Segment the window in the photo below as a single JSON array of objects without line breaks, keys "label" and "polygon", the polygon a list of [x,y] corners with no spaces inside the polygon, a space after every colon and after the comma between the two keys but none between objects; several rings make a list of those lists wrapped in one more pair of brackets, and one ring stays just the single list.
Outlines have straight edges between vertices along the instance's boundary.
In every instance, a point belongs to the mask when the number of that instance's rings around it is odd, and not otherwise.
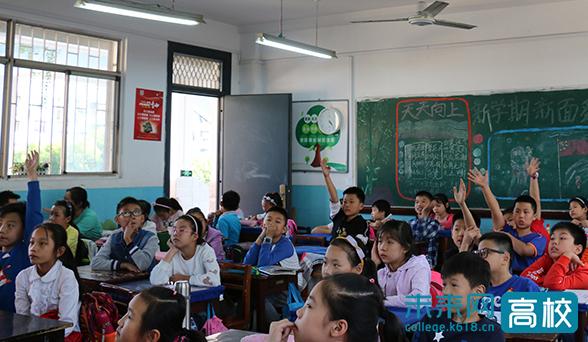
[{"label": "window", "polygon": [[221,78],[222,64],[220,61],[216,60],[179,54],[174,54],[173,61],[173,77],[172,82],[175,84],[194,87],[222,90]]},{"label": "window", "polygon": [[6,54],[6,47],[7,29],[7,25],[6,21],[0,21],[0,56],[5,56]]},{"label": "window", "polygon": [[[8,146],[2,146],[7,156],[4,161],[3,175],[23,175],[26,152],[34,149],[40,151],[41,174],[58,175],[69,173],[111,173],[115,171],[114,156],[119,80],[119,41],[56,30],[8,21],[0,26],[6,32],[9,25],[13,25],[14,38],[0,41],[0,53],[2,48],[13,53],[5,59],[11,73],[0,73],[1,78],[10,77],[11,90],[2,89],[2,95],[10,94],[9,108],[10,126],[0,132],[8,135]],[[13,49],[6,47],[6,41],[14,41]]]}]

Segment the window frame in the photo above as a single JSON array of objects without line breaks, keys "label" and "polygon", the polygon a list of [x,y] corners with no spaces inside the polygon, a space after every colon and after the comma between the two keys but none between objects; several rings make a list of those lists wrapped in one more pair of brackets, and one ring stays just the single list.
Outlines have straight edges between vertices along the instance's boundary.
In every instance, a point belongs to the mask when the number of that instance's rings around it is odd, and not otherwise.
[{"label": "window frame", "polygon": [[[0,67],[5,67],[3,96],[1,105],[2,123],[0,130],[1,137],[0,142],[0,152],[3,156],[0,160],[0,178],[4,179],[13,178],[21,178],[25,176],[9,175],[8,157],[10,136],[11,108],[13,73],[13,68],[24,68],[63,73],[65,77],[63,130],[62,141],[62,149],[60,161],[61,174],[48,174],[40,177],[92,176],[102,176],[118,174],[119,162],[118,154],[120,146],[120,110],[122,73],[124,58],[124,45],[122,39],[89,33],[82,30],[72,30],[38,24],[26,21],[0,17],[0,20],[7,22],[6,39],[6,56],[0,56]],[[70,76],[78,76],[109,80],[114,82],[113,116],[111,136],[112,140],[112,154],[110,158],[111,170],[102,172],[98,171],[92,172],[70,172],[66,170],[67,152],[67,130],[69,103]],[[88,36],[88,37],[115,41],[117,43],[116,56],[117,67],[115,71],[104,70],[58,64],[14,58],[15,29],[17,24],[26,25],[37,28],[53,30],[65,33]]]}]

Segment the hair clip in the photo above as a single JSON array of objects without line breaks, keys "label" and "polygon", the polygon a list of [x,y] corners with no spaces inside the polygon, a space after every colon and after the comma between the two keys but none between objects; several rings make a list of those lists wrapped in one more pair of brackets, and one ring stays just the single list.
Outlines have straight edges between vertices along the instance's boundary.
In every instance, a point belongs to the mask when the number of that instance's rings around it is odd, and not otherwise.
[{"label": "hair clip", "polygon": [[370,283],[375,284],[375,279],[374,278],[370,278],[369,281]]}]

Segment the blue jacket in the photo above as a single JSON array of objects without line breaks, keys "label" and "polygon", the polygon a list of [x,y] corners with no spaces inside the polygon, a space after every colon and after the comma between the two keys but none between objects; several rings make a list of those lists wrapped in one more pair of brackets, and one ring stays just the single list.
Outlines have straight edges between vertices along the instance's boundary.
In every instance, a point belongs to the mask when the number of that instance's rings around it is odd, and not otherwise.
[{"label": "blue jacket", "polygon": [[15,301],[15,280],[19,272],[31,265],[28,255],[28,247],[31,236],[35,227],[43,221],[43,217],[41,213],[41,201],[39,181],[29,181],[28,186],[26,208],[23,237],[22,240],[17,242],[10,251],[5,253],[0,251],[0,310],[15,312],[14,299]]},{"label": "blue jacket", "polygon": [[285,268],[292,269],[297,269],[300,267],[295,249],[291,241],[287,237],[283,236],[275,244],[271,243],[263,243],[260,245],[254,243],[249,250],[244,259],[243,263],[246,264],[260,267],[278,265]]},{"label": "blue jacket", "polygon": [[225,241],[225,245],[230,245],[237,244],[239,241],[241,226],[240,220],[238,216],[235,212],[224,212],[219,218],[215,228],[221,232]]},{"label": "blue jacket", "polygon": [[124,232],[121,230],[112,234],[91,261],[91,266],[92,270],[116,270],[120,269],[120,263],[125,262],[132,263],[142,271],[149,271],[156,265],[155,255],[159,248],[158,238],[154,233],[140,229],[128,246],[124,240]]}]

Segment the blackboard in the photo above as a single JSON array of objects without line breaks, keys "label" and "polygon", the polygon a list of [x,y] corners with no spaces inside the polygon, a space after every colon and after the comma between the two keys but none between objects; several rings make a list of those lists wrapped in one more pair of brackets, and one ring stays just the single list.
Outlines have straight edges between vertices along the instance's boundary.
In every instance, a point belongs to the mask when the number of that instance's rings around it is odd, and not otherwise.
[{"label": "blackboard", "polygon": [[[473,167],[488,171],[491,188],[503,207],[509,206],[514,198],[528,191],[529,181],[524,165],[532,157],[541,158],[540,184],[543,208],[556,210],[566,209],[568,198],[578,195],[588,195],[588,89],[576,90],[544,91],[481,95],[459,95],[448,97],[395,98],[359,101],[357,105],[357,159],[358,185],[365,190],[368,204],[379,198],[390,199],[393,206],[408,207],[413,206],[414,194],[420,190],[445,193],[451,198],[451,189],[462,178],[467,181],[467,170]],[[468,204],[474,208],[486,208],[485,202],[479,189],[468,182]]]}]

